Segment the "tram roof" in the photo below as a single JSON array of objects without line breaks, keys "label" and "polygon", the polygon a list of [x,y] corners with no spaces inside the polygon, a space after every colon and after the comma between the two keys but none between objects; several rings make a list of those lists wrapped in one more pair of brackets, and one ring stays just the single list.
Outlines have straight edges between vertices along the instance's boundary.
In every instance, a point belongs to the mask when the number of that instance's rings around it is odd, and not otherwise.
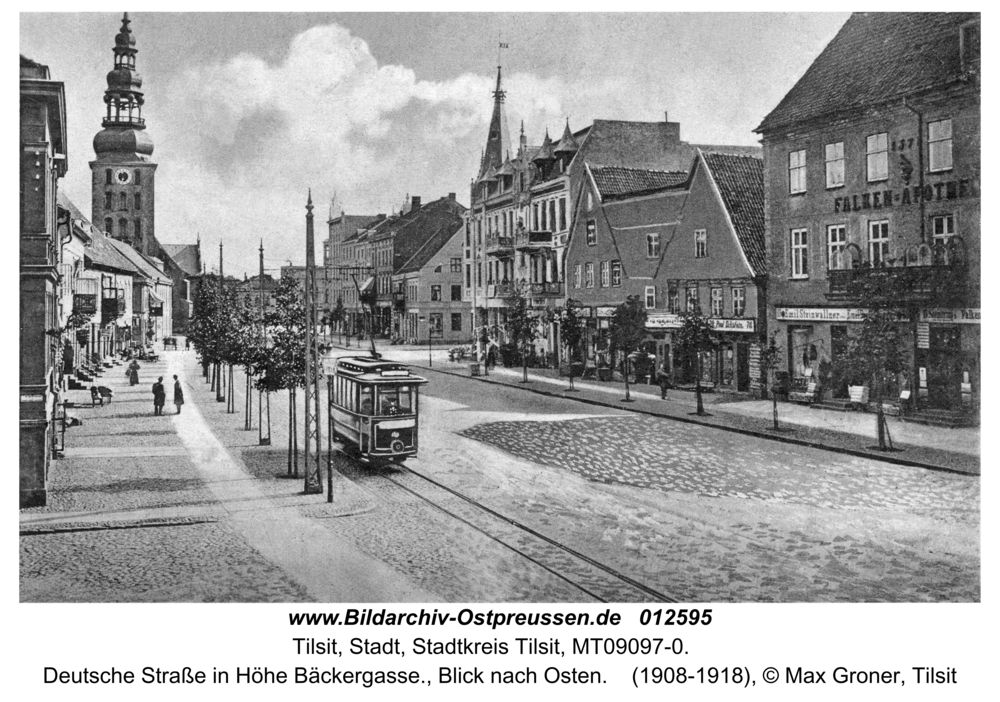
[{"label": "tram roof", "polygon": [[402,381],[414,383],[428,382],[424,378],[412,374],[406,364],[386,359],[359,357],[324,358],[323,363],[324,374],[329,375],[339,374],[354,377],[363,380],[371,380]]}]

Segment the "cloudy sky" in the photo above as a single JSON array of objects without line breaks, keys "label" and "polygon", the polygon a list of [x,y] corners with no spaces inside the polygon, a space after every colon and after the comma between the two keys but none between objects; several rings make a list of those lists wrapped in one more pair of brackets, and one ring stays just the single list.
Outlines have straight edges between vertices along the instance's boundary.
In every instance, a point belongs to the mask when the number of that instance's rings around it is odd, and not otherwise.
[{"label": "cloudy sky", "polygon": [[[263,237],[268,267],[304,262],[304,209],[307,188],[311,187],[318,217],[317,248],[334,192],[348,214],[377,214],[398,208],[408,193],[429,201],[455,191],[464,205],[486,135],[496,74],[498,33],[510,48],[502,52],[508,114],[514,142],[522,119],[530,143],[539,143],[547,127],[557,139],[567,118],[576,130],[599,118],[659,121],[665,113],[681,124],[681,138],[695,143],[756,144],[753,128],[772,109],[846,20],[847,14],[179,14],[130,12],[146,102],[144,113],[157,164],[156,235],[164,243],[193,242],[199,232],[207,257],[214,260],[220,238],[226,245],[227,272],[257,271],[256,245]],[[70,171],[62,185],[84,213],[89,213],[91,144],[103,114],[103,94],[121,14],[21,14],[20,53],[50,66],[54,79],[66,83]]]}]

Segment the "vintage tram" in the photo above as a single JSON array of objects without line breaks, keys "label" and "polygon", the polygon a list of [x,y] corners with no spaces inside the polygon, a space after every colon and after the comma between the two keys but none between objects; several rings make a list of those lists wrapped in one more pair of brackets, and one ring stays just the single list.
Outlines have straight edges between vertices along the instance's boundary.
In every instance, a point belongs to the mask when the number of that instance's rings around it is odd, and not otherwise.
[{"label": "vintage tram", "polygon": [[331,437],[344,444],[346,450],[372,462],[402,462],[407,457],[416,455],[418,446],[419,386],[427,383],[426,379],[412,374],[405,364],[371,357],[324,358],[324,371],[328,379],[328,405]]}]

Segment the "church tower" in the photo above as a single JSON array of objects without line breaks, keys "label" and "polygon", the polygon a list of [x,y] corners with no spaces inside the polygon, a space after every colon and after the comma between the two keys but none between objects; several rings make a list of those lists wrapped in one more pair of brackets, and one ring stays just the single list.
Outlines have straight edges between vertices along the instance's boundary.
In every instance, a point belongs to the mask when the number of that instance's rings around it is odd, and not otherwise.
[{"label": "church tower", "polygon": [[127,11],[115,39],[113,68],[108,74],[104,100],[106,107],[101,130],[95,137],[93,143],[96,159],[89,164],[92,170],[92,222],[113,237],[126,242],[142,253],[156,257],[162,256],[154,232],[154,180],[156,164],[151,161],[153,142],[146,132],[142,111],[144,100],[141,90],[142,80],[135,67],[136,48]]},{"label": "church tower", "polygon": [[496,88],[494,92],[494,107],[489,129],[484,155],[481,164],[479,176],[483,176],[489,172],[490,168],[500,169],[510,153],[510,142],[507,118],[505,107],[505,92],[502,87],[501,80],[501,67],[498,65]]}]

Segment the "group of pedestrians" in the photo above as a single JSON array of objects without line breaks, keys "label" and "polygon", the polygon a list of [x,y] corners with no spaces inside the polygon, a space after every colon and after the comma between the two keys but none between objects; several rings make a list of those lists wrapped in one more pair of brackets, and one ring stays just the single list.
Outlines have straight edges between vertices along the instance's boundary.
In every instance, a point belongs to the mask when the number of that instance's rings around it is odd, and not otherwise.
[{"label": "group of pedestrians", "polygon": [[[166,401],[166,392],[162,375],[152,387],[152,391],[154,400],[154,415],[162,415],[164,406]],[[180,415],[184,400],[183,390],[177,375],[174,375],[174,396],[173,400],[176,407],[176,413]]]}]

